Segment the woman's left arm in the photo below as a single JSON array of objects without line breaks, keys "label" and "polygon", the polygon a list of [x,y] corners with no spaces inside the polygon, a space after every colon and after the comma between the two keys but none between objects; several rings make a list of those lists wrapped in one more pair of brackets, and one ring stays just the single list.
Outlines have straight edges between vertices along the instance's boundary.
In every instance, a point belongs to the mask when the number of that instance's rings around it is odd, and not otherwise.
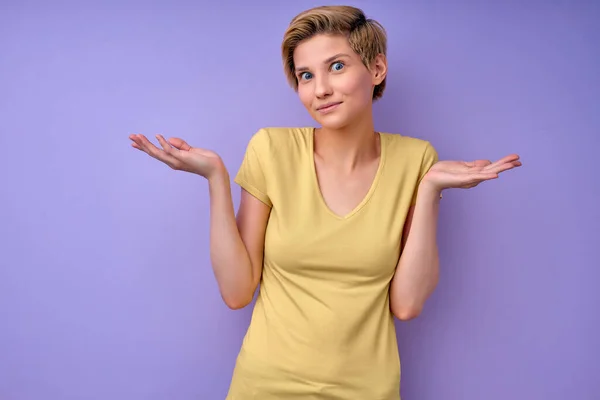
[{"label": "woman's left arm", "polygon": [[403,232],[403,250],[391,283],[390,293],[391,311],[399,320],[411,320],[419,315],[427,298],[430,296],[437,284],[439,276],[439,260],[437,244],[437,226],[440,198],[440,192],[430,186],[423,179],[419,188],[416,204],[409,209]]},{"label": "woman's left arm", "polygon": [[411,207],[408,213],[403,233],[403,250],[391,283],[390,292],[390,305],[392,313],[400,320],[410,320],[420,315],[426,301],[437,285],[439,278],[439,258],[437,244],[437,224],[441,194],[443,190],[451,188],[472,188],[484,181],[496,179],[501,172],[521,166],[518,154],[514,154],[503,158],[494,163],[487,160],[479,160],[470,162],[456,161],[441,161],[433,165],[423,178],[419,186],[415,205]]}]

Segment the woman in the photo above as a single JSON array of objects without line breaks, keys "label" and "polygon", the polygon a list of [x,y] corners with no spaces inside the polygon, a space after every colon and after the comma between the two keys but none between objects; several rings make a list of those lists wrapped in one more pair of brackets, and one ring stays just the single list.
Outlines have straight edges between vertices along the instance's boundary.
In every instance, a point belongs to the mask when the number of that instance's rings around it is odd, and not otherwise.
[{"label": "woman", "polygon": [[240,351],[227,399],[233,400],[314,399],[399,400],[400,366],[393,317],[406,321],[419,315],[438,280],[438,255],[435,235],[441,191],[450,188],[469,188],[498,176],[502,172],[521,165],[516,154],[497,161],[438,161],[436,151],[428,141],[375,131],[371,104],[383,95],[387,72],[385,31],[377,22],[366,18],[361,10],[351,7],[317,7],[300,14],[292,21],[283,39],[282,52],[287,78],[320,128],[265,128],[253,135],[235,180],[242,188],[241,205],[235,218],[228,173],[217,153],[192,147],[181,139],[157,137],[162,149],[155,147],[143,135],[131,135],[132,145],[173,168],[198,174],[208,179],[211,205],[211,259],[216,279],[225,304],[236,310],[249,304],[260,282],[260,289],[249,328]]}]

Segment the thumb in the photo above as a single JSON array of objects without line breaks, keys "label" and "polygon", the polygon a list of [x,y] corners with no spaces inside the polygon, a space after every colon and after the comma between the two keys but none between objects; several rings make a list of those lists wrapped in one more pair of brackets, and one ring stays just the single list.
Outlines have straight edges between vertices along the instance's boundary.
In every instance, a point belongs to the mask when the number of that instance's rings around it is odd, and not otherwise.
[{"label": "thumb", "polygon": [[180,150],[187,151],[191,150],[191,146],[188,144],[183,140],[179,138],[169,138],[168,141],[172,146]]}]

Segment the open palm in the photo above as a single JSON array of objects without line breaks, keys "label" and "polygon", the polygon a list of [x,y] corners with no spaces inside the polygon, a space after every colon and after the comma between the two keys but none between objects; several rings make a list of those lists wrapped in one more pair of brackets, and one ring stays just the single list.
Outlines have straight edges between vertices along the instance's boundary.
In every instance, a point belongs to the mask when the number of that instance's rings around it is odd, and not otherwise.
[{"label": "open palm", "polygon": [[131,146],[146,153],[150,156],[164,163],[173,169],[194,173],[209,178],[222,164],[220,157],[214,152],[209,150],[193,147],[180,138],[169,138],[168,141],[161,135],[155,135],[162,148],[160,149],[149,141],[144,135],[138,134],[133,134],[128,137],[133,141]]},{"label": "open palm", "polygon": [[498,178],[499,174],[522,165],[517,154],[512,154],[501,159],[493,163],[489,160],[461,161],[440,161],[431,167],[425,178],[429,184],[431,184],[440,190],[451,188],[471,188],[476,186],[485,181]]}]

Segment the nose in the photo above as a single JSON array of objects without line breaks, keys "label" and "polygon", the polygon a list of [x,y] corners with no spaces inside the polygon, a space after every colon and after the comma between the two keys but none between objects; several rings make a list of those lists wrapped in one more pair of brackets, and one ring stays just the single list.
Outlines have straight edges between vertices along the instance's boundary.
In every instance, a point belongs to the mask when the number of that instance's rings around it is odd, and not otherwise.
[{"label": "nose", "polygon": [[330,83],[329,78],[326,74],[323,75],[319,74],[319,76],[315,77],[315,93],[316,97],[320,99],[328,97],[332,94],[332,88]]}]

